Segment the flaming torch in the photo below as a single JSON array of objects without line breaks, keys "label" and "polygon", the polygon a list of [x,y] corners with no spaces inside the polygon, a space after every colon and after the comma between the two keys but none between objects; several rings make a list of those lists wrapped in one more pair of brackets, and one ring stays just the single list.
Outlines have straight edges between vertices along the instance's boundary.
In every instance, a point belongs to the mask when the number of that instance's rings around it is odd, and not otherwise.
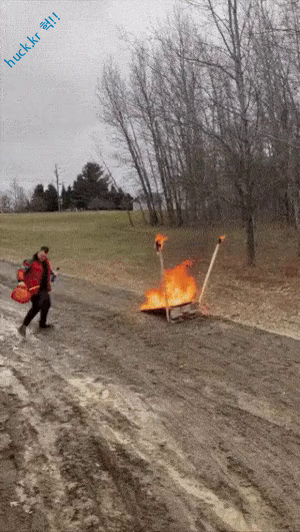
[{"label": "flaming torch", "polygon": [[158,255],[159,255],[161,270],[161,281],[164,288],[165,297],[166,305],[166,316],[168,323],[169,321],[169,306],[168,302],[166,285],[165,272],[163,257],[163,253],[162,253],[164,242],[168,240],[169,239],[165,236],[160,234],[157,234],[155,240],[155,247]]},{"label": "flaming torch", "polygon": [[225,235],[219,237],[218,242],[215,249],[209,266],[199,298],[199,309],[201,304],[201,303],[210,275],[220,247],[225,238]]}]

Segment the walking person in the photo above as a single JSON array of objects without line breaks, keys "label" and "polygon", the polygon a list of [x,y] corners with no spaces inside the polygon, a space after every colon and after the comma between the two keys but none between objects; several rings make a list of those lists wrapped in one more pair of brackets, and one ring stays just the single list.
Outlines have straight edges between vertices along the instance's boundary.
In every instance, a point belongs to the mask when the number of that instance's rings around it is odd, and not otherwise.
[{"label": "walking person", "polygon": [[51,268],[48,256],[49,248],[46,246],[42,246],[38,252],[34,254],[31,260],[25,260],[23,263],[23,268],[20,268],[17,273],[18,285],[25,286],[27,287],[31,294],[31,301],[32,305],[18,330],[21,336],[26,337],[26,329],[34,317],[40,312],[39,329],[46,329],[52,327],[52,325],[47,324],[47,316],[51,305],[51,301],[49,293],[51,290],[51,283],[56,277]]}]

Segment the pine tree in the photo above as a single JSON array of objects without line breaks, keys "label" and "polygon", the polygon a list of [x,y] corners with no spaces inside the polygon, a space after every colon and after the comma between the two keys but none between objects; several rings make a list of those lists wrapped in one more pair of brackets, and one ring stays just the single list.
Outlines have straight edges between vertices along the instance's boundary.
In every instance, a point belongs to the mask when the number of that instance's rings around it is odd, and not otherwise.
[{"label": "pine tree", "polygon": [[104,175],[104,170],[96,163],[92,162],[88,162],[84,167],[81,174],[78,175],[73,185],[73,198],[77,208],[82,209],[87,209],[91,201],[96,198],[103,199],[108,199],[109,195],[109,191],[108,186],[109,178]]},{"label": "pine tree", "polygon": [[53,184],[49,184],[47,189],[44,194],[44,199],[46,203],[46,211],[51,212],[57,211],[58,209],[58,200],[57,191]]}]

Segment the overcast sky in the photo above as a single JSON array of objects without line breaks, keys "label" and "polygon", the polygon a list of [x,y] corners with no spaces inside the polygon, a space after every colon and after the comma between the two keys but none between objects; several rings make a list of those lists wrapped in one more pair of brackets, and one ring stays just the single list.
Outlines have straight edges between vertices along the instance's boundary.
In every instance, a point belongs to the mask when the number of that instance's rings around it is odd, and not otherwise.
[{"label": "overcast sky", "polygon": [[[118,169],[111,156],[114,150],[104,126],[99,125],[96,114],[97,108],[95,89],[104,61],[111,55],[124,63],[125,69],[127,56],[124,43],[119,40],[118,28],[122,27],[133,35],[145,35],[151,24],[161,22],[180,0],[5,0],[1,0],[0,17],[2,29],[1,50],[1,99],[0,104],[1,144],[0,167],[0,192],[8,189],[13,178],[17,178],[20,184],[27,190],[31,190],[38,183],[48,184],[54,180],[54,164],[58,164],[62,181],[67,185],[71,184],[88,160],[100,160],[95,147],[94,135],[98,133],[104,157],[121,186],[131,192],[131,187],[126,181],[126,169]],[[32,48],[11,68],[3,61],[12,59],[20,51],[20,44],[32,46],[26,37],[32,38],[36,32],[40,38],[39,42]],[[47,30],[40,28],[40,23],[50,15],[58,23]],[[53,16],[53,11],[60,20]]]}]

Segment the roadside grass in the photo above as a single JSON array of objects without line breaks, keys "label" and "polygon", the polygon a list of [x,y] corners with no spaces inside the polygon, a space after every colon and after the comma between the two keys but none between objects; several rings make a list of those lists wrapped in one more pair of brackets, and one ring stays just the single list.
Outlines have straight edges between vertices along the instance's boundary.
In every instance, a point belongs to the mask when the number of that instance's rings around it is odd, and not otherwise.
[{"label": "roadside grass", "polygon": [[187,258],[195,259],[194,273],[202,282],[218,238],[222,234],[226,233],[227,237],[219,254],[214,271],[220,275],[255,283],[286,283],[290,277],[296,277],[300,274],[297,260],[296,236],[294,231],[285,227],[264,225],[258,227],[257,238],[257,268],[246,267],[246,247],[244,231],[240,228],[230,226],[216,227],[183,228],[149,227],[144,224],[139,212],[132,212],[134,227],[130,226],[126,212],[107,212],[2,214],[0,214],[0,259],[18,263],[29,257],[42,245],[49,245],[52,268],[60,267],[61,272],[101,283],[114,284],[140,291],[159,282],[159,265],[154,247],[155,233],[160,232],[169,236],[164,248],[165,267],[172,267]]}]

